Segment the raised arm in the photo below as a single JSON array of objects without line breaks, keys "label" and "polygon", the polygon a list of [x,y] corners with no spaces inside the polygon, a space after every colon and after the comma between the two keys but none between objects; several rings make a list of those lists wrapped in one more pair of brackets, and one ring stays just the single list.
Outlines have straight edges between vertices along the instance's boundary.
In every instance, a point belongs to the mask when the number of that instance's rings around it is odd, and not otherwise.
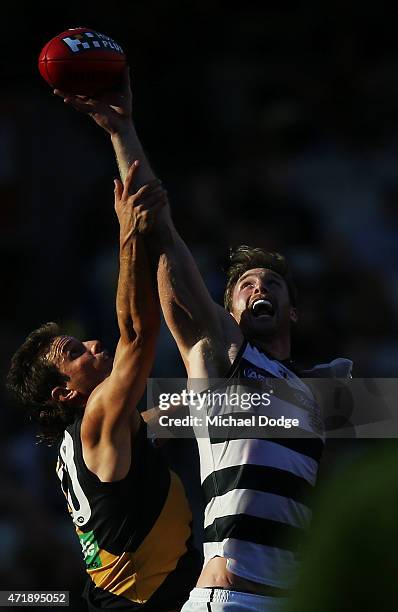
[{"label": "raised arm", "polygon": [[233,326],[234,322],[226,311],[213,301],[203,280],[192,254],[178,233],[172,221],[169,209],[165,209],[160,214],[154,227],[154,231],[148,235],[147,242],[151,252],[159,262],[157,273],[159,295],[164,315],[170,330],[177,343],[190,376],[191,354],[199,342],[211,341],[213,351],[215,345],[224,344],[225,319],[230,319]]},{"label": "raised arm", "polygon": [[66,104],[85,114],[89,115],[110,137],[115,154],[121,178],[124,183],[129,168],[134,160],[140,160],[140,165],[134,176],[132,188],[136,189],[154,180],[155,176],[141,145],[132,120],[132,98],[128,67],[124,73],[123,84],[121,89],[106,92],[95,98],[82,95],[74,95],[57,89],[53,92],[63,99]]},{"label": "raised arm", "polygon": [[90,397],[84,413],[81,432],[86,464],[103,480],[113,480],[123,477],[129,470],[132,438],[140,427],[140,418],[136,405],[143,393],[153,362],[160,321],[160,311],[153,276],[144,245],[144,236],[150,216],[146,215],[144,222],[139,212],[143,204],[154,209],[164,203],[161,189],[155,184],[144,186],[133,195],[129,195],[134,176],[140,165],[136,161],[128,172],[124,187],[118,180],[115,186],[115,208],[120,225],[120,264],[116,303],[117,314],[120,336],[111,373],[94,391]]},{"label": "raised arm", "polygon": [[[156,222],[157,231],[152,232],[146,236],[146,243],[150,249],[152,264],[158,271],[159,296],[166,321],[176,341],[189,374],[192,375],[192,353],[197,353],[198,343],[203,344],[202,348],[213,354],[218,365],[215,369],[220,372],[226,372],[229,365],[227,356],[218,354],[218,347],[226,347],[230,342],[240,344],[242,337],[238,327],[230,315],[212,299],[205,285],[192,255],[174,227],[170,214],[165,208]],[[140,167],[134,183],[135,187],[142,185],[144,180],[153,180],[154,174],[142,148],[132,121],[131,108],[132,97],[127,70],[122,91],[107,93],[96,99],[79,96],[68,95],[63,92],[55,91],[68,104],[92,117],[94,121],[110,135],[122,178],[132,158],[140,159]]]}]

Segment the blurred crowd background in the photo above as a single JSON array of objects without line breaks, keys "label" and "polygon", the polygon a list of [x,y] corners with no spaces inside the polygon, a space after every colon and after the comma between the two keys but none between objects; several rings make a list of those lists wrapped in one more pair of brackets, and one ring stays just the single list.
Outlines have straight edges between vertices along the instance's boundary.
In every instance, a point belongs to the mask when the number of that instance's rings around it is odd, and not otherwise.
[{"label": "blurred crowd background", "polygon": [[[396,376],[398,353],[397,323],[398,307],[398,50],[395,18],[378,5],[358,6],[328,2],[273,6],[264,2],[233,3],[138,0],[100,9],[98,4],[69,5],[55,12],[40,5],[30,18],[24,16],[27,5],[9,6],[3,22],[1,41],[0,154],[0,242],[2,271],[1,374],[3,383],[11,355],[28,333],[45,321],[57,320],[71,333],[82,338],[100,338],[112,350],[117,336],[114,301],[117,273],[117,225],[113,209],[113,177],[118,175],[108,137],[90,119],[63,105],[39,75],[36,64],[41,47],[56,34],[69,27],[88,26],[113,37],[125,48],[131,68],[135,122],[149,158],[168,190],[177,227],[194,254],[214,298],[221,302],[229,246],[244,243],[281,251],[289,258],[299,287],[300,320],[295,333],[294,357],[306,366],[339,356],[353,359],[355,376]],[[0,443],[0,589],[70,589],[76,597],[84,580],[83,563],[54,470],[54,450],[34,446],[34,431],[5,394],[2,383]],[[168,331],[162,328],[154,374],[160,377],[182,376],[184,371]],[[77,595],[73,610],[80,610]]]}]

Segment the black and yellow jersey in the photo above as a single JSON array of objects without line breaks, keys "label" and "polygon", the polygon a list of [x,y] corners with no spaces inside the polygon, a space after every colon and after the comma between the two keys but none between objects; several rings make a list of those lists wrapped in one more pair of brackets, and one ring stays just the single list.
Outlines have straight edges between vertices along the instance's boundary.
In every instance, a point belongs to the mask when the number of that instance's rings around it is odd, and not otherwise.
[{"label": "black and yellow jersey", "polygon": [[133,444],[130,470],[124,479],[113,482],[102,482],[84,463],[80,436],[81,418],[66,428],[59,450],[57,470],[68,504],[68,508],[81,543],[86,568],[90,578],[83,594],[92,609],[142,610],[159,612],[179,609],[187,599],[201,569],[201,558],[199,552],[192,546],[191,513],[182,484],[178,476],[169,469],[160,449],[155,448],[147,437],[146,426],[143,421]]}]

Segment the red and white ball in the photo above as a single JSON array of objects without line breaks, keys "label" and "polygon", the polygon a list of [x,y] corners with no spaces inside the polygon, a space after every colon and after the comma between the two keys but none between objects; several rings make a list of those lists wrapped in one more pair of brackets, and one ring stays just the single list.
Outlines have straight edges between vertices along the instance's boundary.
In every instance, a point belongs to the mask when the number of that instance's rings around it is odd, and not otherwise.
[{"label": "red and white ball", "polygon": [[80,27],[67,30],[52,38],[42,49],[39,56],[38,66],[41,75],[51,87],[71,94],[94,95],[102,91],[116,87],[121,81],[122,74],[126,64],[126,57],[120,45],[111,38],[92,29]]}]

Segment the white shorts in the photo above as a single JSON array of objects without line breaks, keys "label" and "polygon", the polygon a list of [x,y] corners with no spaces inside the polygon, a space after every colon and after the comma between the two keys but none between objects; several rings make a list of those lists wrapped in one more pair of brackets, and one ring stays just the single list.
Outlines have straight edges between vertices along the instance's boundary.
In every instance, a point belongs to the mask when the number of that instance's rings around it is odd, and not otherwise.
[{"label": "white shorts", "polygon": [[191,591],[189,599],[184,605],[180,612],[220,612],[234,610],[244,612],[283,612],[288,601],[288,598],[262,596],[243,592],[233,591],[217,588],[195,588]]}]

